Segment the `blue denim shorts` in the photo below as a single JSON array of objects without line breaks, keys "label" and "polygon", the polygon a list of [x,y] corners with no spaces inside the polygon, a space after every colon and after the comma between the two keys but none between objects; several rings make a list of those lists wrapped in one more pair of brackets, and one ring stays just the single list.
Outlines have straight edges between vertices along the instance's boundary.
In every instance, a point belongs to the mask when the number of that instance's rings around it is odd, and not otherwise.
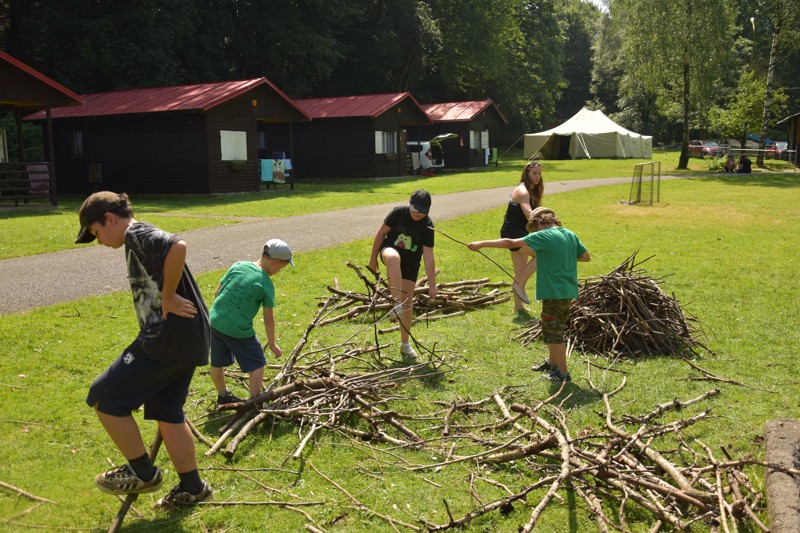
[{"label": "blue denim shorts", "polygon": [[189,388],[196,367],[190,366],[176,365],[159,361],[137,354],[129,346],[91,385],[86,400],[88,405],[105,414],[122,417],[128,416],[144,404],[144,419],[180,424],[185,420],[183,408],[189,393]]},{"label": "blue denim shorts", "polygon": [[236,361],[243,372],[248,373],[266,366],[266,360],[263,349],[256,336],[242,339],[232,337],[212,328],[211,333],[211,366],[220,368],[230,366]]}]

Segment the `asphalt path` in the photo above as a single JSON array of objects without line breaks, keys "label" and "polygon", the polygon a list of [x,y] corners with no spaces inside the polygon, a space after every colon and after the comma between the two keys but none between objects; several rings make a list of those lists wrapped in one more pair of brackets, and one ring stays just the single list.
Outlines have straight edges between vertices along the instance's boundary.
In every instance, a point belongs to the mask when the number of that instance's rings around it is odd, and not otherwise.
[{"label": "asphalt path", "polygon": [[[194,274],[227,268],[234,262],[248,257],[261,248],[268,238],[278,237],[286,241],[296,253],[327,248],[354,240],[373,236],[389,210],[398,202],[381,204],[281,218],[251,220],[226,226],[205,228],[183,232],[179,236],[188,243],[187,263]],[[10,259],[0,261],[0,314],[16,313],[67,301],[129,289],[125,261],[121,251],[97,245],[91,245],[82,248]],[[505,204],[515,186],[434,195],[430,215],[435,222],[496,208]],[[546,196],[586,188],[630,182],[630,178],[609,178],[564,182],[546,182]],[[368,258],[369,250],[364,250],[364,263]]]}]

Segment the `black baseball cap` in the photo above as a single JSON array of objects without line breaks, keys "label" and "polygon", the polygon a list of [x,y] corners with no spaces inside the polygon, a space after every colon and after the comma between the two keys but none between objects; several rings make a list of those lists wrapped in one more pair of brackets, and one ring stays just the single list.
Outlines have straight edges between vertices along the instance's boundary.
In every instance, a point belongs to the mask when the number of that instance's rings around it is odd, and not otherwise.
[{"label": "black baseball cap", "polygon": [[419,189],[414,192],[411,196],[410,201],[411,208],[415,209],[414,210],[427,215],[429,212],[431,204],[431,196],[427,191],[423,189]]}]

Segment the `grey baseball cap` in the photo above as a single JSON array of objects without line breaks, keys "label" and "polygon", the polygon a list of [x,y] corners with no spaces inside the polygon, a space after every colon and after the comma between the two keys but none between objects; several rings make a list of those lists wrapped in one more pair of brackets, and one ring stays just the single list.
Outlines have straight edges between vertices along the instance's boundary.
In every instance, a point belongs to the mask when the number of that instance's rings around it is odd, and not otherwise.
[{"label": "grey baseball cap", "polygon": [[278,239],[270,239],[264,244],[263,254],[273,259],[286,260],[293,268],[294,264],[292,258],[292,252],[288,244],[282,240]]}]

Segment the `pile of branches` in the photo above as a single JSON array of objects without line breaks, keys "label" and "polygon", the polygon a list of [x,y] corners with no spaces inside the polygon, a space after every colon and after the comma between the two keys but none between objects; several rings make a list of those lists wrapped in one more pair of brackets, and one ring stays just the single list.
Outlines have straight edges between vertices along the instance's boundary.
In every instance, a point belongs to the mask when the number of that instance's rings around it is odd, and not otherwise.
[{"label": "pile of branches", "polygon": [[[398,406],[407,399],[391,394],[391,370],[368,375],[292,381],[250,401],[222,407],[245,415],[252,412],[250,422],[263,415],[294,419],[306,429],[291,457],[298,460],[306,443],[322,428],[346,435],[355,453],[373,458],[375,469],[359,466],[363,474],[376,478],[396,471],[418,476],[452,467],[465,470],[472,509],[460,516],[454,516],[446,499],[442,503],[446,521],[430,521],[430,506],[412,518],[393,516],[370,508],[347,490],[347,480],[332,480],[309,462],[311,469],[347,497],[354,509],[388,522],[395,529],[401,526],[414,531],[438,531],[463,528],[472,521],[491,513],[508,514],[516,505],[527,510],[525,521],[515,529],[532,532],[549,505],[577,494],[586,503],[586,510],[594,516],[599,531],[630,531],[628,516],[652,524],[651,532],[662,528],[689,531],[696,522],[711,528],[769,531],[757,515],[764,510],[763,494],[743,470],[749,465],[760,465],[798,477],[799,471],[746,458],[736,460],[725,446],[720,457],[701,441],[683,435],[686,429],[709,418],[710,408],[691,414],[692,408],[720,394],[715,388],[686,401],[675,400],[657,405],[650,413],[617,416],[610,399],[626,386],[626,379],[612,392],[602,392],[588,377],[590,388],[602,398],[605,409],[598,427],[571,427],[565,410],[556,402],[566,385],[545,400],[514,401],[514,391],[506,387],[479,401],[433,402],[439,408],[432,413],[403,412]],[[506,464],[518,472],[511,483],[496,480]],[[402,449],[424,452],[409,457],[431,459],[437,462],[415,462],[397,452]],[[291,509],[292,500],[281,503]]]},{"label": "pile of branches", "polygon": [[[642,357],[658,355],[688,355],[700,349],[711,352],[697,337],[700,331],[698,319],[686,315],[674,295],[669,297],[660,287],[663,278],[648,277],[639,266],[650,258],[637,263],[635,252],[608,274],[587,278],[579,288],[579,296],[573,303],[569,316],[567,333],[568,343],[586,352],[604,355],[614,355],[621,354]],[[514,336],[526,346],[541,336],[541,326],[537,318]]]},{"label": "pile of branches", "polygon": [[[381,354],[386,345],[359,346],[352,342],[304,351],[310,332],[319,325],[326,313],[330,302],[326,302],[308,327],[279,372],[260,395],[245,401],[217,406],[216,412],[233,411],[233,415],[220,429],[221,435],[214,443],[198,432],[195,434],[210,447],[205,456],[210,456],[220,452],[227,457],[232,457],[240,444],[252,430],[264,422],[290,421],[308,430],[293,454],[294,458],[299,458],[305,445],[318,430],[324,428],[339,428],[345,419],[352,417],[364,420],[375,434],[386,435],[382,428],[384,424],[403,430],[402,423],[391,414],[375,407],[396,397],[391,393],[405,380],[441,375],[446,362],[435,353],[431,353],[428,361],[406,363],[392,368],[385,365],[392,361]],[[350,434],[369,438],[369,432],[360,433],[354,430]]]},{"label": "pile of branches", "polygon": [[[490,282],[489,278],[451,282],[437,284],[438,294],[434,299],[428,296],[429,285],[427,276],[417,280],[413,298],[414,321],[431,321],[459,316],[473,310],[510,301],[510,282]],[[366,316],[372,317],[374,322],[384,318],[395,305],[387,281],[377,272],[366,266],[371,275],[369,279],[358,266],[348,262],[347,265],[354,270],[365,286],[366,292],[346,291],[339,289],[338,284],[326,288],[332,295],[322,303],[328,305],[331,315],[320,322],[319,327],[347,319],[352,320],[362,319]],[[378,330],[383,333],[396,330],[398,326]]]},{"label": "pile of branches", "polygon": [[[610,398],[625,387],[625,379],[615,391],[603,393],[590,380],[590,387],[601,396],[605,406],[604,428],[570,428],[566,413],[552,403],[561,390],[543,402],[507,404],[499,392],[481,402],[453,403],[446,413],[440,427],[442,436],[449,435],[446,460],[435,464],[411,466],[409,470],[431,469],[454,463],[488,465],[522,461],[530,470],[534,481],[514,489],[503,487],[509,495],[485,503],[457,519],[448,512],[450,521],[438,524],[421,520],[428,532],[462,527],[475,518],[494,511],[508,512],[514,502],[523,503],[531,509],[527,522],[518,526],[519,531],[532,531],[543,512],[560,492],[572,492],[584,500],[600,531],[631,531],[625,517],[629,512],[650,514],[653,532],[664,526],[687,532],[696,521],[715,528],[721,526],[725,531],[758,529],[768,531],[757,515],[764,507],[763,495],[743,471],[745,466],[759,463],[748,459],[734,460],[726,448],[720,449],[725,458],[717,458],[713,450],[698,440],[686,439],[681,431],[709,417],[710,409],[666,423],[657,422],[662,416],[679,412],[719,394],[719,389],[712,389],[693,399],[667,402],[642,415],[615,417]],[[469,421],[478,409],[486,410],[492,403],[497,409],[496,420],[490,424],[474,424]],[[486,478],[490,470],[478,468],[472,475],[478,478]],[[775,465],[765,465],[797,476],[800,472]],[[464,419],[456,424],[457,416]]]}]

